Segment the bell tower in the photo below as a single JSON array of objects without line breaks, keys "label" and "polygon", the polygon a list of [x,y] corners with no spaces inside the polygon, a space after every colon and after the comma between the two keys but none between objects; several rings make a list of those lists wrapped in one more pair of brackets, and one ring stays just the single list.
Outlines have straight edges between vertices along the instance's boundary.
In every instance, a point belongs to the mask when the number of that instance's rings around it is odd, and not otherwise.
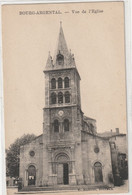
[{"label": "bell tower", "polygon": [[60,106],[64,107],[65,106],[70,106],[75,105],[80,107],[78,108],[81,108],[80,95],[80,76],[77,70],[75,63],[74,54],[71,54],[71,51],[68,50],[63,31],[61,22],[60,25],[60,29],[58,41],[58,45],[54,56],[52,60],[52,58],[49,51],[49,54],[44,72],[46,81],[45,84],[45,98],[46,96],[45,103],[45,107],[49,107],[51,108]]},{"label": "bell tower", "polygon": [[[81,110],[80,89],[80,76],[76,67],[74,56],[68,49],[65,39],[62,27],[62,23],[60,23],[60,27],[58,41],[57,49],[56,49],[54,57],[52,58],[50,52],[49,54],[44,72],[45,76],[45,102],[44,115],[43,113],[44,119],[43,127],[44,151],[44,156],[51,162],[50,166],[50,173],[47,173],[49,179],[48,182],[49,184],[53,184],[53,178],[48,175],[56,174],[57,178],[57,168],[55,163],[56,155],[62,154],[62,157],[66,155],[68,160],[68,164],[69,168],[68,167],[69,172],[67,181],[71,184],[82,183],[82,179],[81,144],[81,138],[82,122],[83,114]],[[57,184],[58,179],[54,180],[55,184]],[[48,154],[45,153],[47,149]]]}]

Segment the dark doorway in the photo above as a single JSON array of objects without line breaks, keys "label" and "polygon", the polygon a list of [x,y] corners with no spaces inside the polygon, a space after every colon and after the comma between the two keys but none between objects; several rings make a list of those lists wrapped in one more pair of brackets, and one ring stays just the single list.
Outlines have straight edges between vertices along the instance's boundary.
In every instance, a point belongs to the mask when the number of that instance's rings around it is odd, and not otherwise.
[{"label": "dark doorway", "polygon": [[97,162],[94,164],[95,181],[95,182],[100,183],[98,182],[103,182],[102,168],[102,167],[101,163]]},{"label": "dark doorway", "polygon": [[64,185],[69,184],[69,174],[68,165],[69,164],[65,163],[63,165],[63,183],[66,184]]},{"label": "dark doorway", "polygon": [[35,185],[36,177],[36,170],[35,166],[31,165],[30,167],[29,165],[28,172],[28,185]]}]

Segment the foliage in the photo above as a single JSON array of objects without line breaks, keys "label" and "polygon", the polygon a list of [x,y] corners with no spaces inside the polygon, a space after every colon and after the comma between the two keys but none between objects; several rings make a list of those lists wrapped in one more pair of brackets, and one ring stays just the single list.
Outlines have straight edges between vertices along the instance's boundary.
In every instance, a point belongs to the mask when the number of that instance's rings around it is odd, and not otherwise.
[{"label": "foliage", "polygon": [[30,142],[37,137],[33,134],[26,134],[25,136],[25,134],[21,137],[16,139],[13,144],[10,145],[9,149],[6,149],[6,175],[12,177],[19,177],[19,163],[20,161],[19,157],[20,153],[20,148],[21,146],[26,144]]}]

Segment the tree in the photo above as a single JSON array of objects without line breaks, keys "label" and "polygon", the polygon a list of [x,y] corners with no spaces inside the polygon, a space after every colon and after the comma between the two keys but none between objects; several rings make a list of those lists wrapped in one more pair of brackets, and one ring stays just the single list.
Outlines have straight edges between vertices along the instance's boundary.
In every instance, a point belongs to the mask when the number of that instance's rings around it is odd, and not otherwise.
[{"label": "tree", "polygon": [[19,138],[16,139],[13,144],[10,145],[9,149],[6,149],[6,175],[12,177],[19,177],[19,166],[20,158],[19,160],[20,150],[20,146],[24,145],[28,143],[29,143],[37,137],[33,134],[26,134],[25,136],[25,134]]}]

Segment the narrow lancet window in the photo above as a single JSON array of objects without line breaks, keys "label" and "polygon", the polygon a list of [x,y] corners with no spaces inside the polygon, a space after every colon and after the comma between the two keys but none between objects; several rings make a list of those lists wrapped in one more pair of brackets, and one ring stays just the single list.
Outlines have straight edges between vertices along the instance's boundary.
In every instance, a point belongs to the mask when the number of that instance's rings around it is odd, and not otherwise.
[{"label": "narrow lancet window", "polygon": [[67,92],[65,92],[65,103],[70,103],[70,94],[67,90]]},{"label": "narrow lancet window", "polygon": [[51,89],[56,89],[56,80],[57,79],[53,78],[51,80]]},{"label": "narrow lancet window", "polygon": [[59,122],[56,118],[56,120],[54,120],[54,132],[59,132]]},{"label": "narrow lancet window", "polygon": [[51,93],[51,104],[56,104],[56,93],[52,92],[54,93]]},{"label": "narrow lancet window", "polygon": [[58,102],[59,104],[63,103],[63,94],[64,93],[60,92],[58,94]]},{"label": "narrow lancet window", "polygon": [[70,120],[66,119],[64,121],[64,131],[69,131],[69,121]]},{"label": "narrow lancet window", "polygon": [[64,86],[65,88],[69,88],[69,78],[67,77],[65,77],[64,82]]},{"label": "narrow lancet window", "polygon": [[62,88],[62,78],[58,78],[58,88]]}]

